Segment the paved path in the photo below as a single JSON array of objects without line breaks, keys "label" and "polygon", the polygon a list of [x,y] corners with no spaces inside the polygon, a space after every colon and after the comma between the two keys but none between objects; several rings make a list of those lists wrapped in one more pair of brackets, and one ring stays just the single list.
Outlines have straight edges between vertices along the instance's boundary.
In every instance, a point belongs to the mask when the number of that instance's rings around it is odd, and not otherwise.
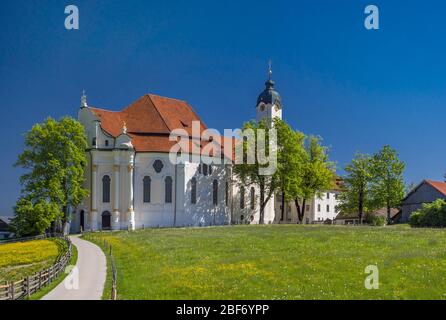
[{"label": "paved path", "polygon": [[[77,236],[70,236],[71,241],[76,247],[78,251],[78,258],[76,266],[68,276],[55,288],[49,293],[42,298],[42,300],[100,300],[103,292],[106,275],[106,260],[105,256],[100,248],[90,242],[81,239]],[[79,280],[77,284],[75,278]],[[77,272],[78,277],[75,276]]]}]

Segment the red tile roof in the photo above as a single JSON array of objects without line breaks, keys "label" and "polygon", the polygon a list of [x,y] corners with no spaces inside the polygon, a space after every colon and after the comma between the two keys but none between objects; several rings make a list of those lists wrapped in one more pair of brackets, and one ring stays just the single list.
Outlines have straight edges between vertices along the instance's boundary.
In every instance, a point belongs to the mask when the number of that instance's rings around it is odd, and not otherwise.
[{"label": "red tile roof", "polygon": [[[191,139],[192,135],[192,121],[200,121],[200,135],[207,127],[187,102],[155,95],[148,94],[143,96],[121,111],[115,112],[97,108],[89,108],[100,120],[102,129],[115,138],[121,134],[123,123],[126,122],[127,133],[132,139],[132,143],[136,151],[141,152],[169,152],[176,142],[174,141],[169,141],[170,132],[176,129],[182,129],[186,131]],[[222,137],[221,148],[225,155],[233,159],[235,142],[231,151],[223,150],[224,141],[232,138]],[[210,142],[202,139],[200,145],[202,149]]]},{"label": "red tile roof", "polygon": [[426,183],[430,185],[436,189],[441,193],[446,196],[446,184],[445,182],[441,182],[430,180],[425,180]]}]

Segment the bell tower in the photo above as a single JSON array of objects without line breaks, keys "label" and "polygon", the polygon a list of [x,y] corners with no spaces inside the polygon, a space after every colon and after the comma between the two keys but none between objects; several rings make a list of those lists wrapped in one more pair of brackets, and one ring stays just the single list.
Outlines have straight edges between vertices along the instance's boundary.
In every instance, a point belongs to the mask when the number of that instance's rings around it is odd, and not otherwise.
[{"label": "bell tower", "polygon": [[275,83],[272,79],[272,71],[271,62],[270,60],[268,71],[268,79],[265,83],[265,88],[263,92],[259,96],[257,100],[256,113],[256,119],[258,122],[264,119],[266,119],[269,124],[272,124],[273,120],[276,118],[282,119],[282,107],[280,94],[276,91],[274,87]]}]

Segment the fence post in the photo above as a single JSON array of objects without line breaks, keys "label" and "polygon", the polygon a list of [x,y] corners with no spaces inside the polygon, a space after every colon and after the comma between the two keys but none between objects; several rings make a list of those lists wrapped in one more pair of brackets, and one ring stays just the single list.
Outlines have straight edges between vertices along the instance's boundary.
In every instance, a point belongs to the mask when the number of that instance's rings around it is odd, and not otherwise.
[{"label": "fence post", "polygon": [[42,288],[41,287],[42,281],[42,273],[43,272],[39,271],[39,275],[38,278],[39,276],[38,281],[38,289]]},{"label": "fence post", "polygon": [[30,291],[30,278],[28,275],[26,278],[26,296],[29,298],[31,294]]},{"label": "fence post", "polygon": [[15,300],[15,293],[14,282],[13,280],[10,284],[10,288],[11,300]]}]

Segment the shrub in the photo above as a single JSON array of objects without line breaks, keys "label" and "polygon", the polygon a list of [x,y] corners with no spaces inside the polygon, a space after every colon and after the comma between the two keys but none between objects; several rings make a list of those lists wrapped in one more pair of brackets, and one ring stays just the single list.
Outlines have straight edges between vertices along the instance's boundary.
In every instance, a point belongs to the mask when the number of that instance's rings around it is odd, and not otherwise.
[{"label": "shrub", "polygon": [[409,224],[413,227],[446,227],[446,201],[442,199],[439,199],[429,204],[423,204],[422,208],[414,212],[409,219]]},{"label": "shrub", "polygon": [[370,213],[366,213],[364,217],[364,219],[365,223],[366,223],[373,226],[384,226],[386,223],[386,218],[382,216],[378,216],[374,214]]},{"label": "shrub", "polygon": [[420,219],[421,213],[416,211],[410,216],[409,221],[409,225],[412,227],[420,227]]},{"label": "shrub", "polygon": [[382,216],[373,216],[371,223],[371,225],[376,226],[384,226],[386,223],[386,218]]}]

